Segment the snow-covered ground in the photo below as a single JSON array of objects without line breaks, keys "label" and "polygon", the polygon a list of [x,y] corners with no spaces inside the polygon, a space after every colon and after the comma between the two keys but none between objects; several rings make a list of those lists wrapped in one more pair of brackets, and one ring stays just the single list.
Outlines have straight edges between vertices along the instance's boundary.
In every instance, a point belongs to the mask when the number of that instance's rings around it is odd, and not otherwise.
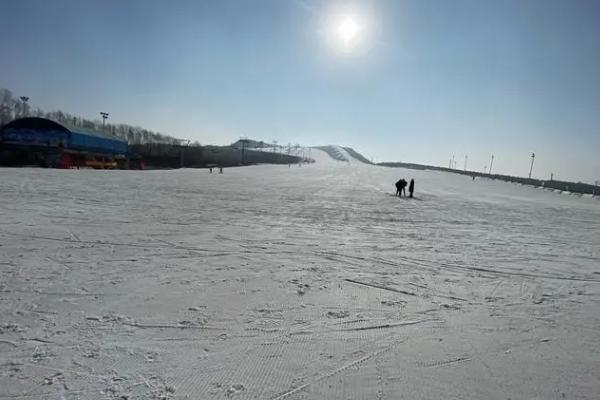
[{"label": "snow-covered ground", "polygon": [[[204,170],[120,171],[0,169],[0,399],[519,399],[598,399],[600,383],[600,201],[523,186],[436,172],[381,168],[357,163],[335,162],[313,148],[314,165],[231,168],[221,175]],[[416,179],[416,199],[393,198],[393,183],[401,177]]]}]

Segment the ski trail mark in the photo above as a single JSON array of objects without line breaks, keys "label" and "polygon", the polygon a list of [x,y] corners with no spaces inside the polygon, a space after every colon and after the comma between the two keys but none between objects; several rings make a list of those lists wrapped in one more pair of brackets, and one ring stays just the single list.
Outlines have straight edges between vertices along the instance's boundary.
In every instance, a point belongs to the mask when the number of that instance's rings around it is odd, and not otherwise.
[{"label": "ski trail mark", "polygon": [[417,296],[417,294],[413,292],[410,292],[397,289],[381,285],[363,282],[350,279],[346,278],[345,281],[359,285],[385,290],[397,293],[413,296]]},{"label": "ski trail mark", "polygon": [[427,367],[432,368],[443,367],[451,365],[458,363],[472,361],[472,358],[468,356],[463,356],[459,357],[456,357],[451,359],[434,361],[430,362],[417,362],[417,365],[421,367]]},{"label": "ski trail mark", "polygon": [[272,400],[279,400],[287,398],[297,393],[314,384],[330,378],[350,368],[358,366],[371,359],[378,356],[383,353],[389,351],[393,347],[406,341],[406,339],[393,343],[369,354],[353,361],[338,368],[313,380],[302,385],[284,392],[270,399]]}]

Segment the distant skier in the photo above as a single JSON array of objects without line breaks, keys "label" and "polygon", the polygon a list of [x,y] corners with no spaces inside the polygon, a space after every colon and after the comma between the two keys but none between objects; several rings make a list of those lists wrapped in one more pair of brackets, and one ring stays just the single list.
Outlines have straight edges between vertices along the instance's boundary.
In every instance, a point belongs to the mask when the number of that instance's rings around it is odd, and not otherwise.
[{"label": "distant skier", "polygon": [[219,167],[219,174],[223,174],[223,167]]},{"label": "distant skier", "polygon": [[401,197],[402,197],[402,192],[404,192],[405,197],[406,195],[406,193],[405,188],[407,184],[406,180],[403,179],[403,178],[398,181],[397,181],[395,185],[397,190],[396,192],[396,196]]},{"label": "distant skier", "polygon": [[209,171],[212,175],[213,171],[213,168],[211,167],[210,166]]},{"label": "distant skier", "polygon": [[410,198],[413,198],[414,188],[415,184],[414,179],[411,179],[409,186],[409,194]]}]

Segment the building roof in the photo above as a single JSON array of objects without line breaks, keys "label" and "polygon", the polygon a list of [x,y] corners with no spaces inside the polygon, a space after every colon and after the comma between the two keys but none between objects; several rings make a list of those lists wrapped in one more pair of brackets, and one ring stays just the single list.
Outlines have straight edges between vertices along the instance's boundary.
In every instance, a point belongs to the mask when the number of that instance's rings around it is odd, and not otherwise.
[{"label": "building roof", "polygon": [[115,140],[126,141],[123,139],[115,136],[100,132],[87,128],[79,127],[66,123],[60,123],[46,118],[34,117],[28,117],[24,118],[16,119],[3,126],[2,129],[29,129],[51,131],[58,131],[78,133],[87,135]]}]

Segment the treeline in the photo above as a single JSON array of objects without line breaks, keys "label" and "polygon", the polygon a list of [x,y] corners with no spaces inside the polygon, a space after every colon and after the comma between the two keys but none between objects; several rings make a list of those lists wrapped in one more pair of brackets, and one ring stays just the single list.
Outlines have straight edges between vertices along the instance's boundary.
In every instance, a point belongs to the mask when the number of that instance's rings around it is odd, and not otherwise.
[{"label": "treeline", "polygon": [[277,140],[270,142],[261,141],[245,138],[247,139],[241,139],[231,144],[231,147],[238,149],[259,149],[265,151],[270,151],[274,153],[279,153],[304,158],[308,161],[306,150],[307,148],[298,144],[293,144],[289,143],[285,145],[278,144]]},{"label": "treeline", "polygon": [[[4,88],[0,88],[0,127],[11,121],[18,118],[29,117],[38,117],[50,119],[66,126],[71,129],[77,128],[99,132],[126,140],[130,144],[136,144],[159,143],[176,145],[186,143],[187,141],[139,127],[126,124],[114,124],[108,123],[104,124],[99,120],[91,120],[83,118],[61,111],[55,111],[47,112],[40,109],[31,107],[27,101],[15,96],[10,90]],[[199,143],[195,142],[190,145],[199,145]]]},{"label": "treeline", "polygon": [[132,154],[132,159],[143,159],[146,167],[155,168],[201,168],[215,166],[225,167],[260,164],[294,164],[302,162],[301,157],[279,153],[241,149],[231,146],[186,146],[151,143],[153,144],[135,145],[129,146]]},{"label": "treeline", "polygon": [[583,194],[590,194],[596,196],[600,196],[600,191],[598,187],[593,185],[581,182],[573,182],[553,180],[543,180],[505,175],[495,174],[489,174],[473,171],[468,171],[453,169],[445,167],[440,167],[409,163],[395,162],[385,162],[376,164],[387,167],[395,167],[411,169],[426,170],[434,170],[455,173],[463,175],[500,180],[508,182],[512,182],[539,187],[542,187],[557,190]]}]

